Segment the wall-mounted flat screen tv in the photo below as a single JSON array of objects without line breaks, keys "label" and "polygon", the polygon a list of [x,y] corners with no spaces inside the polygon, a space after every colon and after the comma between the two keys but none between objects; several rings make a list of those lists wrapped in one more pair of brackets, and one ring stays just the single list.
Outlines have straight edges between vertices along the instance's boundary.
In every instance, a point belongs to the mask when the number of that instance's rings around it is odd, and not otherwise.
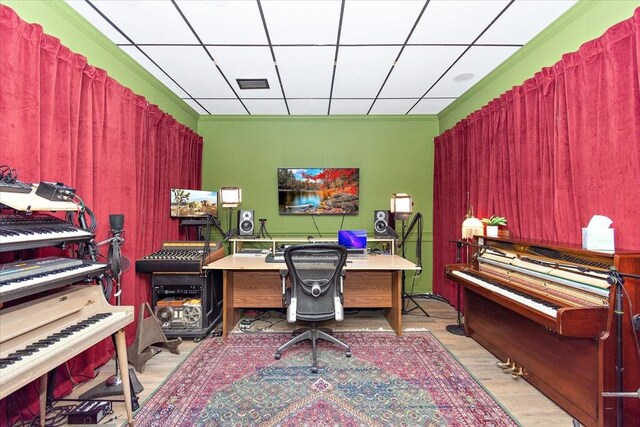
[{"label": "wall-mounted flat screen tv", "polygon": [[209,215],[217,217],[217,192],[211,191],[172,188],[170,198],[171,202],[170,207],[170,216],[177,218],[190,218],[205,217]]},{"label": "wall-mounted flat screen tv", "polygon": [[286,215],[357,215],[359,210],[359,168],[279,168],[277,172],[278,180],[279,213]]}]

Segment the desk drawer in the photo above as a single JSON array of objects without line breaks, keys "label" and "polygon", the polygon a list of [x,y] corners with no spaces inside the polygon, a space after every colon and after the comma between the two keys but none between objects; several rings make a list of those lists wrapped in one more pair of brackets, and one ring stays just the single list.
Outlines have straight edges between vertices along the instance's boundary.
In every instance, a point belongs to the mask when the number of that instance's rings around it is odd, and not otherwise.
[{"label": "desk drawer", "polygon": [[232,275],[233,291],[233,308],[282,308],[282,288],[280,276],[278,271],[234,271],[228,273]]},{"label": "desk drawer", "polygon": [[[233,308],[282,308],[281,284],[279,272],[275,271],[230,271],[233,289]],[[384,271],[348,271],[344,286],[345,308],[387,308],[392,307],[392,272]]]},{"label": "desk drawer", "polygon": [[385,308],[392,307],[392,294],[391,290],[392,284],[392,272],[386,271],[347,271],[344,287],[344,304],[346,308]]}]

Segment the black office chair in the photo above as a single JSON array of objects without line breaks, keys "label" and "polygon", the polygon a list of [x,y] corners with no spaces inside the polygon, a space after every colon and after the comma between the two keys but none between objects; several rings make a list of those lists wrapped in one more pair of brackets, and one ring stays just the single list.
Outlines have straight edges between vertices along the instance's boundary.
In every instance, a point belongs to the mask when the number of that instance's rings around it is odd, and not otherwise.
[{"label": "black office chair", "polygon": [[[308,244],[288,247],[285,251],[284,258],[288,269],[279,271],[282,279],[283,301],[283,306],[287,307],[287,320],[290,324],[300,320],[309,321],[309,328],[278,348],[275,354],[275,359],[280,359],[282,351],[291,346],[307,339],[311,340],[313,359],[311,372],[318,373],[316,344],[317,339],[322,339],[338,345],[345,349],[347,358],[351,356],[350,347],[341,341],[318,328],[318,321],[334,319],[341,322],[344,318],[343,299],[343,285],[345,274],[343,269],[347,256],[347,251],[345,247],[335,244]],[[289,276],[291,286],[287,288],[287,276]]]}]

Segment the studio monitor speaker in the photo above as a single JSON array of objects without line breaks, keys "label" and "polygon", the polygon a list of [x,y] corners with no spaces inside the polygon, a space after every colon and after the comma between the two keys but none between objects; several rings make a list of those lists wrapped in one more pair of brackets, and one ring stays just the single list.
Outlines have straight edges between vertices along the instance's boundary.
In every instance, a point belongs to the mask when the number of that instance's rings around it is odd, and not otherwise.
[{"label": "studio monitor speaker", "polygon": [[238,210],[238,236],[253,236],[254,234],[255,215],[253,210]]},{"label": "studio monitor speaker", "polygon": [[395,227],[395,223],[393,219],[393,214],[388,210],[374,210],[374,236],[379,237],[388,237],[390,234],[387,229],[387,227],[394,229]]}]

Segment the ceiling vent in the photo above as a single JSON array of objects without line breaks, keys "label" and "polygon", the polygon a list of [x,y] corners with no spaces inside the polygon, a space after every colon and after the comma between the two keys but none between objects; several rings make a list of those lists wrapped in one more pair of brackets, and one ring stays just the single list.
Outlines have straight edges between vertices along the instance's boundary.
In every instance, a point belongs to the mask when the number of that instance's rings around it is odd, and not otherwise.
[{"label": "ceiling vent", "polygon": [[244,90],[249,89],[269,89],[269,84],[266,78],[260,79],[236,79],[238,85],[240,89]]}]

